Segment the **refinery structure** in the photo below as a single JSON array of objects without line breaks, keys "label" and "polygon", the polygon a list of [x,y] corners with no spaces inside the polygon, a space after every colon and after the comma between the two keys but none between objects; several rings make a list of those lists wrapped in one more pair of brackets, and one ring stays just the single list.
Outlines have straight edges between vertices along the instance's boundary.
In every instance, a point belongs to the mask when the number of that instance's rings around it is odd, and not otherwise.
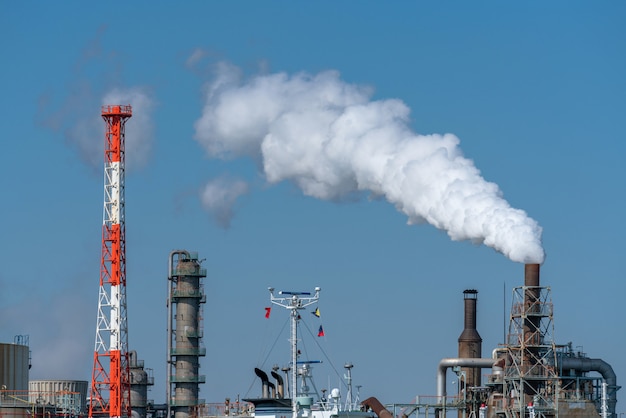
[{"label": "refinery structure", "polygon": [[[148,390],[155,380],[128,344],[126,277],[125,184],[125,124],[132,116],[131,105],[109,105],[102,107],[102,117],[105,122],[104,173],[104,202],[97,318],[91,382],[76,380],[29,380],[30,354],[27,336],[17,336],[13,342],[0,344],[0,418],[26,417],[39,418],[62,416],[72,417],[181,418],[224,416],[252,416],[278,418],[280,414],[248,408],[233,408],[227,400],[216,408],[199,397],[199,389],[206,379],[200,372],[200,359],[207,354],[203,344],[203,306],[206,301],[203,280],[207,273],[196,253],[180,249],[169,253],[167,274],[162,283],[168,288],[166,344],[166,391],[164,403],[148,401]],[[464,328],[458,339],[458,358],[443,358],[433,369],[436,373],[436,396],[420,397],[408,404],[370,398],[362,403],[362,409],[372,411],[380,418],[434,417],[477,418],[593,418],[619,418],[616,409],[619,386],[613,368],[604,360],[573,349],[572,344],[560,344],[554,340],[554,310],[550,288],[540,282],[540,264],[525,264],[523,284],[513,290],[506,341],[501,346],[484,349],[476,324],[479,290],[469,289],[463,292]],[[306,408],[298,408],[291,400],[299,397],[294,368],[285,381],[291,383],[283,392],[283,379],[278,373],[272,373],[281,391],[263,391],[263,398],[280,400],[297,417],[316,417],[315,404],[326,400],[319,398]],[[459,383],[452,394],[447,388],[446,377],[448,372],[456,374]],[[334,415],[338,417],[351,416],[348,412]]]}]

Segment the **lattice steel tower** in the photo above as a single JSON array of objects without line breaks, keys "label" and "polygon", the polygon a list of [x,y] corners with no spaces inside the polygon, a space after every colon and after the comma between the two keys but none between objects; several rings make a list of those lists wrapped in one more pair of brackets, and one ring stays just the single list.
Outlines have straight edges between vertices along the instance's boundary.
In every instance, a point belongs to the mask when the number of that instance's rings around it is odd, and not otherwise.
[{"label": "lattice steel tower", "polygon": [[88,416],[131,417],[126,290],[125,235],[125,123],[132,115],[131,105],[108,105],[102,107],[102,117],[106,124],[104,159],[104,200],[100,278],[93,370],[91,384]]},{"label": "lattice steel tower", "polygon": [[521,418],[531,416],[538,417],[558,417],[558,397],[559,387],[556,358],[556,349],[554,341],[553,304],[550,295],[550,288],[539,286],[539,264],[526,264],[525,269],[525,285],[514,289],[510,320],[504,379],[505,416]]}]

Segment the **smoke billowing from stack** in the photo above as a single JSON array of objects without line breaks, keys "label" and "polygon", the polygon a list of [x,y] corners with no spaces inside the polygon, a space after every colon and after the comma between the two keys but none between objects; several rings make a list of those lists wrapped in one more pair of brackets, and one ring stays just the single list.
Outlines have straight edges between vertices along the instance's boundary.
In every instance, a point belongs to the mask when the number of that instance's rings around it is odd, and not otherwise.
[{"label": "smoke billowing from stack", "polygon": [[206,87],[206,97],[202,115],[195,125],[195,137],[211,156],[226,158],[250,156],[259,161],[269,182],[292,181],[308,196],[337,201],[353,198],[360,193],[384,198],[407,216],[410,224],[426,222],[448,233],[451,239],[482,243],[502,253],[513,261],[525,263],[543,263],[544,253],[541,243],[542,228],[523,211],[509,206],[497,185],[483,179],[471,160],[465,157],[459,147],[459,139],[451,134],[418,135],[409,128],[409,109],[401,100],[393,99],[372,101],[370,89],[342,82],[337,72],[329,71],[314,75],[302,74],[288,75],[284,73],[257,76],[243,82],[237,68],[222,63],[214,81]]}]

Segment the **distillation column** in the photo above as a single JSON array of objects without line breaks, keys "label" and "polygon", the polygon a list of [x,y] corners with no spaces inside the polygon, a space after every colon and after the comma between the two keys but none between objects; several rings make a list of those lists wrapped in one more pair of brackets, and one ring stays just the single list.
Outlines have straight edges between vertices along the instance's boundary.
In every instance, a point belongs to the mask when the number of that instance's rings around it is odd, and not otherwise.
[{"label": "distillation column", "polygon": [[170,253],[169,268],[168,315],[168,375],[167,390],[168,418],[171,418],[173,412],[174,418],[188,418],[194,413],[194,409],[205,402],[198,399],[199,389],[199,384],[205,382],[205,376],[199,375],[199,358],[206,355],[206,350],[202,345],[203,330],[202,315],[202,306],[206,301],[201,279],[206,277],[206,269],[201,268],[201,264],[196,253],[192,253],[182,250],[177,250]]},{"label": "distillation column", "polygon": [[133,418],[146,418],[147,414],[148,401],[148,387],[154,385],[154,378],[151,373],[151,369],[144,369],[144,360],[138,360],[136,351],[130,350],[129,355],[130,385],[130,395],[132,414]]}]

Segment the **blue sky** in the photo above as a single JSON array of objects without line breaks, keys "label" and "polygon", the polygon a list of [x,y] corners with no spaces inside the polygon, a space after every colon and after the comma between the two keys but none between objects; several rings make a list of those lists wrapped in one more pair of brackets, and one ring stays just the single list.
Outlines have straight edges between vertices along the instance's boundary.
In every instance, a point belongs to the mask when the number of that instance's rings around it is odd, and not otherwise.
[{"label": "blue sky", "polygon": [[[0,168],[4,203],[0,208],[4,220],[0,277],[0,342],[12,342],[15,335],[29,335],[32,357],[31,379],[90,379],[95,334],[103,200],[101,154],[105,134],[99,106],[112,100],[130,100],[135,114],[127,125],[126,210],[129,344],[153,371],[156,382],[149,397],[164,402],[167,259],[171,249],[197,250],[207,269],[204,342],[208,350],[200,372],[208,377],[201,396],[213,402],[260,394],[252,371],[263,359],[269,335],[281,328],[287,313],[274,311],[269,321],[262,316],[269,303],[267,288],[304,291],[322,287],[320,306],[326,336],[320,342],[339,370],[346,361],[356,364],[352,374],[364,397],[376,396],[384,403],[409,402],[417,395],[434,395],[437,364],[442,357],[455,357],[463,322],[463,289],[478,289],[478,327],[485,357],[502,341],[512,288],[523,284],[523,266],[490,247],[452,238],[427,222],[409,225],[404,196],[424,197],[423,190],[406,180],[392,204],[384,193],[366,188],[319,199],[293,171],[266,171],[270,159],[262,140],[272,138],[278,151],[293,150],[295,136],[315,148],[321,113],[307,113],[325,91],[313,81],[326,77],[336,93],[358,92],[356,101],[332,109],[336,112],[390,105],[390,119],[379,121],[376,140],[400,145],[430,135],[453,134],[459,141],[452,153],[502,193],[503,201],[528,216],[522,223],[538,224],[545,255],[541,282],[552,289],[556,343],[575,346],[613,366],[620,384],[626,375],[623,297],[626,292],[623,267],[626,204],[623,121],[626,108],[626,7],[621,2],[481,3],[449,2],[233,2],[138,2],[104,8],[79,2],[45,3],[5,2],[0,19],[0,44],[5,63],[0,68],[4,160]],[[357,171],[357,150],[373,157],[387,154],[356,139],[351,148],[330,161],[283,159],[294,171],[309,168],[319,174],[346,174],[344,161]],[[221,112],[216,102],[240,92],[235,108]],[[274,90],[254,90],[253,85],[278,79],[287,83]],[[379,119],[378,114],[350,119],[355,125]],[[302,96],[283,87],[290,83],[308,91]],[[232,144],[245,136],[248,148],[241,152]],[[239,76],[216,90],[216,79]],[[334,386],[333,380],[322,369],[317,378]],[[401,129],[397,138],[388,138],[386,128]],[[347,145],[339,132],[334,144]],[[212,146],[228,152],[210,152]]]}]

